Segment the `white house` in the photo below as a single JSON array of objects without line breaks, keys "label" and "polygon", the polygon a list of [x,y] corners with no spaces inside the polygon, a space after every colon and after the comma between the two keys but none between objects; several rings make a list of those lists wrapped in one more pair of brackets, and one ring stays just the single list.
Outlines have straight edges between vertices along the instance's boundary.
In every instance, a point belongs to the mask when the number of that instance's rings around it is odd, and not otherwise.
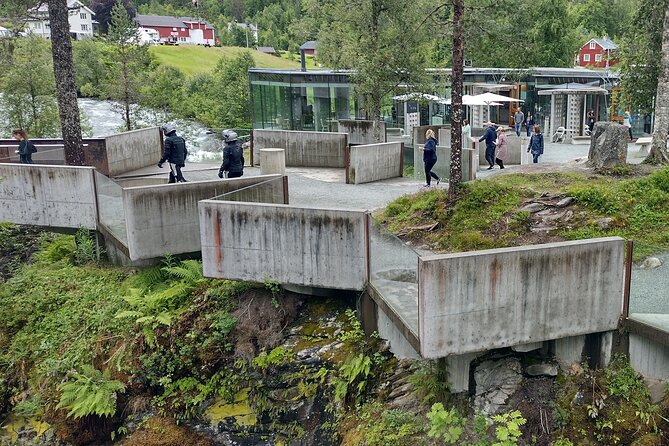
[{"label": "white house", "polygon": [[9,37],[11,37],[11,32],[5,28],[1,26],[0,27],[0,38]]},{"label": "white house", "polygon": [[[68,0],[69,16],[70,32],[73,38],[77,40],[93,36],[94,12],[78,0]],[[50,37],[50,26],[48,12],[48,5],[45,3],[39,7],[30,11],[28,20],[26,24],[26,33],[37,35],[49,39]]]}]

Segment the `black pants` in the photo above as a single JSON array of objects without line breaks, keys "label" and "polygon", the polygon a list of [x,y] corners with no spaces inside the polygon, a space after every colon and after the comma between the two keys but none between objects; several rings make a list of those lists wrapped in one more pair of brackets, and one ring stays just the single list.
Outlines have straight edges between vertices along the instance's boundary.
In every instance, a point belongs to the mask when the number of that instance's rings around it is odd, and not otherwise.
[{"label": "black pants", "polygon": [[181,167],[180,165],[169,163],[170,169],[169,179],[168,183],[185,182],[186,182],[182,174]]},{"label": "black pants", "polygon": [[538,161],[540,154],[538,153],[534,153],[534,152],[532,153],[533,159],[533,163],[538,163]]},{"label": "black pants", "polygon": [[31,154],[27,154],[25,155],[20,155],[20,163],[27,164],[33,164],[32,156]]},{"label": "black pants", "polygon": [[632,132],[632,128],[630,127],[628,127],[629,137],[631,141],[633,138]]},{"label": "black pants", "polygon": [[243,176],[243,171],[241,172],[228,172],[227,178],[235,178]]},{"label": "black pants", "polygon": [[495,155],[495,148],[494,146],[492,147],[486,147],[485,156],[486,161],[489,163],[489,167],[494,167],[496,158]]},{"label": "black pants", "polygon": [[431,178],[433,178],[440,181],[440,177],[435,173],[431,171],[437,161],[436,159],[434,160],[430,160],[424,161],[425,172],[426,180],[426,184],[430,186],[431,180]]},{"label": "black pants", "polygon": [[504,169],[503,160],[498,158],[496,158],[495,161],[500,167],[502,169]]}]

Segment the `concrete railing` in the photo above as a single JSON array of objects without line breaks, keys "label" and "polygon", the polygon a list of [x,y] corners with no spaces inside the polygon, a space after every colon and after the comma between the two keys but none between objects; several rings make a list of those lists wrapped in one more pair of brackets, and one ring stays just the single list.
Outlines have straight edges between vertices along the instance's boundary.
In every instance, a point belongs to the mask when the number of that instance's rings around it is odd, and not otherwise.
[{"label": "concrete railing", "polygon": [[108,136],[104,138],[105,142],[108,170],[107,175],[114,176],[156,164],[159,160],[162,154],[162,135],[159,127],[150,127]]},{"label": "concrete railing", "polygon": [[[51,165],[62,165],[66,164],[62,139],[54,138],[40,138],[29,140],[34,143],[38,151],[32,154],[33,161],[38,164]],[[94,167],[99,171],[106,174],[108,168],[105,147],[105,142],[103,138],[84,138],[82,142],[84,150],[85,164],[88,166]],[[20,163],[20,156],[14,152],[18,149],[18,141],[11,139],[0,139],[0,163]]]},{"label": "concrete railing", "polygon": [[0,168],[0,221],[29,225],[35,225],[53,228],[80,228],[97,229],[97,208],[94,178],[94,168],[90,167],[31,165],[1,163]]},{"label": "concrete railing", "polygon": [[384,122],[375,122],[379,126],[378,133],[380,135],[381,141],[377,141],[374,136],[374,129],[375,121],[367,120],[338,120],[338,132],[343,133],[348,135],[348,143],[353,145],[366,144],[370,144],[382,142],[386,142],[386,128]]},{"label": "concrete railing", "polygon": [[198,252],[201,248],[200,237],[200,224],[198,210],[198,201],[209,199],[225,194],[235,193],[238,200],[261,198],[266,201],[283,203],[287,194],[284,190],[285,183],[282,176],[275,175],[253,177],[136,187],[123,189],[123,204],[127,232],[129,257],[131,261],[159,258],[167,254],[181,254]]},{"label": "concrete railing", "polygon": [[621,237],[606,238],[424,257],[420,259],[418,268],[419,292],[418,297],[420,352],[424,358],[436,358],[482,351],[617,329],[623,295],[625,243]]},{"label": "concrete railing", "polygon": [[353,146],[350,147],[349,162],[346,173],[346,183],[361,184],[391,178],[403,176],[403,157],[404,145],[400,142],[385,143]]},{"label": "concrete railing", "polygon": [[205,277],[223,278],[258,282],[270,278],[285,284],[322,288],[362,290],[367,280],[367,213],[332,209],[303,208],[281,205],[204,200],[199,203],[199,210],[203,268]]},{"label": "concrete railing", "polygon": [[347,135],[342,133],[277,130],[263,130],[255,129],[253,133],[252,147],[254,154],[254,162],[261,160],[259,154],[261,149],[272,148],[285,149],[285,166],[304,167],[337,167],[342,168],[346,166],[346,148],[348,144]]}]

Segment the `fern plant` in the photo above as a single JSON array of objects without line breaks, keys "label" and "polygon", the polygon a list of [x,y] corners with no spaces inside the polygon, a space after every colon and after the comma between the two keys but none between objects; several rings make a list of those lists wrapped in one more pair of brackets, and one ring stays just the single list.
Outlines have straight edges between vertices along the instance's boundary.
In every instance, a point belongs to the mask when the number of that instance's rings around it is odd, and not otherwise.
[{"label": "fern plant", "polygon": [[[361,395],[367,384],[367,379],[370,374],[372,366],[372,359],[363,353],[358,355],[349,357],[339,369],[339,376],[334,384],[335,388],[335,401],[340,401],[346,398],[353,386],[356,397]],[[353,385],[357,382],[357,385]]]},{"label": "fern plant", "polygon": [[117,380],[112,380],[109,369],[102,372],[91,366],[83,366],[81,373],[71,372],[70,376],[73,380],[60,384],[58,388],[62,393],[57,409],[69,409],[68,417],[80,418],[90,415],[97,415],[101,417],[106,417],[114,415],[116,410],[117,393],[126,391],[124,384]]},{"label": "fern plant", "polygon": [[149,345],[155,346],[155,329],[162,325],[169,326],[178,314],[185,300],[190,296],[192,292],[199,288],[205,280],[203,275],[201,262],[194,260],[186,260],[174,265],[165,266],[160,269],[160,273],[154,270],[151,274],[144,277],[145,283],[150,283],[163,276],[168,283],[159,284],[155,290],[145,286],[140,282],[138,288],[131,288],[129,293],[123,298],[133,309],[118,312],[115,318],[134,318],[136,323],[142,326],[143,335]]}]

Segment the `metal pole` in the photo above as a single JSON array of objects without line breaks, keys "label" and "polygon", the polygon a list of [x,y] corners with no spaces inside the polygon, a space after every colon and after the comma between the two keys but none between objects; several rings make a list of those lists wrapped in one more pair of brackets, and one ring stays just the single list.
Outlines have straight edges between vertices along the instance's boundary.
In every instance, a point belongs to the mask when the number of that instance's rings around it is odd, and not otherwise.
[{"label": "metal pole", "polygon": [[624,319],[628,319],[629,315],[630,294],[631,284],[632,254],[633,255],[634,242],[628,239],[626,246],[625,270],[623,303],[622,316]]}]

